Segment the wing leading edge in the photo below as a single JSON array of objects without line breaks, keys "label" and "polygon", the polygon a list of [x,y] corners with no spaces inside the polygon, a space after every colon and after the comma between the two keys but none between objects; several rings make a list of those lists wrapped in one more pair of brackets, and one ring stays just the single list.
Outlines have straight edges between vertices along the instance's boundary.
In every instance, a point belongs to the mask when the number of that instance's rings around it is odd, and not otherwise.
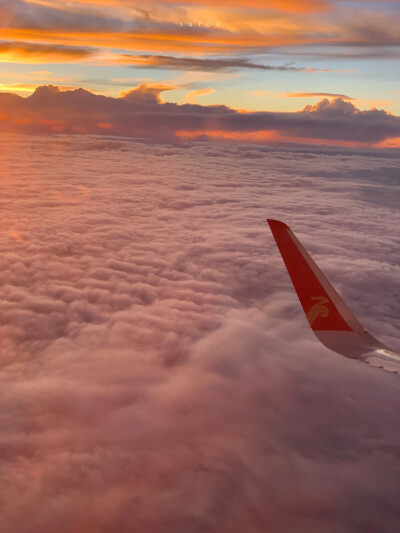
[{"label": "wing leading edge", "polygon": [[344,356],[355,359],[392,372],[400,373],[400,356],[375,338],[363,327],[313,260],[301,243],[287,225],[277,220],[267,219],[269,225],[311,328],[318,339],[328,348]]}]

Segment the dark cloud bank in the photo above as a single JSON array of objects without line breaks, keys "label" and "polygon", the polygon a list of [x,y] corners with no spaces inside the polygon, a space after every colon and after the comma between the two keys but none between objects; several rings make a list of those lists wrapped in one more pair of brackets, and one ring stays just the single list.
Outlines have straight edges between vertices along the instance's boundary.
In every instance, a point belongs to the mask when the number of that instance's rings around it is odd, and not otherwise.
[{"label": "dark cloud bank", "polygon": [[222,58],[200,58],[142,54],[142,55],[124,54],[120,56],[121,63],[125,61],[135,67],[146,68],[162,68],[166,69],[187,71],[187,70],[216,72],[221,71],[229,71],[243,69],[252,69],[268,71],[274,70],[286,72],[307,70],[306,68],[283,65],[267,65],[259,63],[255,63],[247,59],[239,58],[226,59]]},{"label": "dark cloud bank", "polygon": [[41,133],[55,132],[72,133],[100,133],[147,138],[154,140],[167,140],[171,142],[177,139],[177,132],[197,132],[228,133],[271,132],[277,136],[298,139],[314,139],[320,142],[346,142],[372,144],[400,136],[400,118],[381,110],[360,111],[351,102],[338,98],[330,101],[325,98],[314,106],[307,106],[300,112],[289,113],[257,112],[242,113],[224,106],[180,105],[160,102],[160,93],[169,87],[142,84],[119,99],[97,95],[82,89],[61,92],[54,86],[41,86],[28,99],[6,93],[0,94],[0,131],[8,132]]},{"label": "dark cloud bank", "polygon": [[[291,225],[364,323],[374,333],[397,350],[400,345],[399,268],[398,241],[394,228],[399,227],[397,192],[400,160],[383,152],[295,150],[227,144],[194,143],[182,147],[140,144],[124,138],[55,135],[35,137],[3,135],[0,151],[1,174],[0,291],[1,404],[0,413],[0,530],[5,533],[130,533],[199,532],[254,533],[398,533],[400,521],[400,378],[333,354],[317,342],[307,325],[264,220],[266,216],[281,218]],[[87,98],[90,103],[93,96],[78,92],[62,96]]]}]

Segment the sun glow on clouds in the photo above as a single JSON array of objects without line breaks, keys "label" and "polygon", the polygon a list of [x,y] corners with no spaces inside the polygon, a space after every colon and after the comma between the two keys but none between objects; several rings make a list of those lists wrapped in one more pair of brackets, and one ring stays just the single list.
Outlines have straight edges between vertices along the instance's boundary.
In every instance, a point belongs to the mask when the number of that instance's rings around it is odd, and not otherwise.
[{"label": "sun glow on clouds", "polygon": [[[1,54],[4,61],[25,61],[31,63],[48,63],[52,60],[67,61],[76,60],[96,54],[92,49],[99,48],[111,48],[138,51],[186,53],[196,56],[203,56],[205,51],[209,54],[224,54],[246,52],[250,53],[260,47],[268,47],[289,46],[310,43],[310,38],[296,33],[288,34],[282,31],[269,35],[248,31],[239,35],[235,32],[222,31],[216,30],[212,33],[208,30],[200,31],[193,31],[189,29],[185,32],[181,30],[133,31],[126,33],[74,31],[70,32],[50,30],[20,29],[16,28],[11,31],[0,30],[0,38],[32,41],[21,50],[6,50]],[[67,41],[73,45],[69,50],[60,50],[55,47],[64,45]]]},{"label": "sun glow on clouds", "polygon": [[[90,51],[82,48],[65,46],[64,44],[42,44],[18,42],[0,42],[0,61],[7,63],[25,63],[36,64],[58,62],[68,62],[81,60],[86,58],[91,55]],[[1,29],[0,34],[1,37]]]}]

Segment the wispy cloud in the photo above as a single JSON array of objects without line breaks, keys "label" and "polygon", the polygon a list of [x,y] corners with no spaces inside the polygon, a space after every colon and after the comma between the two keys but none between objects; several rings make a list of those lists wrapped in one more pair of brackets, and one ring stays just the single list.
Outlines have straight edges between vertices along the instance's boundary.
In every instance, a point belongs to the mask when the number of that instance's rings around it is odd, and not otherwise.
[{"label": "wispy cloud", "polygon": [[267,71],[303,71],[308,69],[300,67],[285,65],[267,65],[259,63],[255,63],[247,59],[239,58],[225,59],[227,58],[205,58],[185,57],[154,55],[133,55],[125,54],[118,57],[118,62],[128,64],[140,68],[148,68],[152,69],[157,68],[174,70],[211,72],[239,70],[242,69],[253,69]]},{"label": "wispy cloud", "polygon": [[[313,47],[311,54],[332,57],[375,54],[391,56],[400,43],[398,17],[395,13],[385,14],[378,17],[365,6],[357,22],[350,22],[342,17],[336,3],[326,1],[290,2],[244,2],[233,6],[229,1],[223,1],[216,5],[210,1],[181,4],[173,2],[149,3],[144,6],[136,2],[109,2],[105,0],[97,3],[80,1],[63,5],[50,1],[45,3],[6,2],[1,13],[3,24],[0,35],[3,40],[35,42],[42,44],[55,44],[118,50],[155,52],[162,57],[165,52],[200,55],[275,52],[285,49],[288,54],[299,52],[294,47]],[[217,17],[221,25],[207,28],[207,20],[215,21]],[[170,62],[164,60],[160,66],[171,69]],[[310,12],[315,12],[312,17],[305,15]],[[194,26],[187,27],[190,20]],[[189,67],[196,68],[193,62]],[[203,20],[203,26],[197,26]]]},{"label": "wispy cloud", "polygon": [[185,96],[185,103],[193,104],[197,103],[197,98],[202,96],[205,95],[215,92],[215,90],[211,88],[206,88],[202,89],[198,89],[193,91],[188,92]]},{"label": "wispy cloud", "polygon": [[343,100],[353,100],[353,98],[349,96],[341,94],[336,93],[316,92],[287,92],[282,95],[285,97],[297,97],[301,98],[314,97],[321,97],[340,98]]},{"label": "wispy cloud", "polygon": [[80,47],[69,46],[58,44],[42,44],[26,42],[0,42],[0,59],[4,62],[40,63],[63,62],[67,62],[85,59],[92,55],[93,51],[89,49]]}]

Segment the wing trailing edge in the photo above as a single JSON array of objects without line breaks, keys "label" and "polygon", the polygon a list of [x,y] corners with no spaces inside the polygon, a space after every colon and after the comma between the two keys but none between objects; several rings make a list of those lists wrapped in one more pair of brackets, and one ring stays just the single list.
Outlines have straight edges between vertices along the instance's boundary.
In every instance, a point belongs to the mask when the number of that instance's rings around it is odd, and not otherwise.
[{"label": "wing trailing edge", "polygon": [[279,220],[267,219],[270,228],[311,328],[320,342],[333,351],[350,358],[356,359],[392,372],[400,373],[400,356],[371,335],[361,324],[351,311],[326,277],[288,226]]}]

